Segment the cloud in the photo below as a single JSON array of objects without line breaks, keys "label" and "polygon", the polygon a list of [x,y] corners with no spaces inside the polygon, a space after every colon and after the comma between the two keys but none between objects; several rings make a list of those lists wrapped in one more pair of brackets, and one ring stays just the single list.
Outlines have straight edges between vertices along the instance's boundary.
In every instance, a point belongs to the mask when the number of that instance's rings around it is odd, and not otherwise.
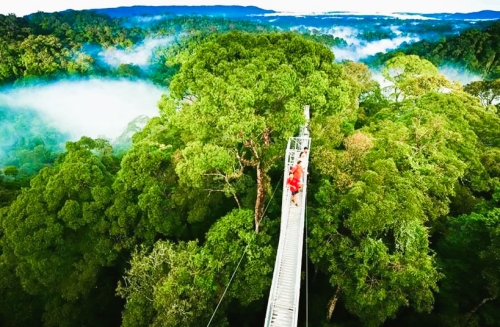
[{"label": "cloud", "polygon": [[382,88],[388,87],[388,86],[392,85],[392,83],[385,79],[385,78],[380,70],[376,70],[370,69],[372,74],[372,79],[376,81],[381,87]]},{"label": "cloud", "polygon": [[133,48],[127,49],[108,48],[101,51],[98,55],[100,59],[109,65],[117,67],[120,64],[133,64],[144,68],[149,65],[149,61],[153,53],[153,49],[160,46],[164,46],[170,43],[174,40],[174,37],[166,37],[162,38],[148,38]]},{"label": "cloud", "polygon": [[[439,67],[439,73],[445,76],[448,80],[461,83],[463,85],[469,84],[474,81],[482,80],[481,76],[461,68],[454,67],[449,65]],[[392,83],[386,80],[383,76],[381,71],[377,70],[371,69],[373,81],[374,80],[379,83],[382,88],[384,88],[391,85]]]},{"label": "cloud", "polygon": [[160,20],[166,17],[168,17],[164,15],[156,15],[152,16],[134,16],[133,18],[136,22],[141,23],[148,23]]},{"label": "cloud", "polygon": [[439,67],[439,72],[443,75],[449,80],[453,81],[457,81],[464,85],[468,84],[474,81],[482,80],[483,78],[479,75],[471,72],[464,69],[448,65],[443,66]]},{"label": "cloud", "polygon": [[356,39],[347,47],[337,48],[333,48],[334,53],[336,61],[349,60],[358,61],[369,56],[374,55],[380,52],[388,52],[386,51],[398,48],[402,43],[407,42],[407,43],[419,41],[417,37],[404,36],[406,37],[398,37],[391,39],[384,39],[371,42],[363,42],[357,39]]},{"label": "cloud", "polygon": [[360,32],[356,29],[351,27],[337,26],[339,27],[335,27],[321,31],[323,35],[324,34],[329,34],[334,36],[335,37],[341,38],[345,40],[348,44],[359,44],[360,42],[357,36]]},{"label": "cloud", "polygon": [[393,13],[389,14],[387,14],[387,16],[398,19],[405,20],[437,20],[436,18],[426,17],[421,15],[411,14]]},{"label": "cloud", "polygon": [[320,28],[312,26],[307,26],[302,25],[291,28],[291,30],[301,30],[306,29],[313,33],[318,31],[322,34],[328,34],[345,40],[348,46],[333,47],[332,51],[334,52],[336,61],[351,60],[358,61],[372,55],[394,49],[398,48],[404,42],[410,43],[419,41],[420,37],[416,34],[405,33],[400,30],[401,27],[393,25],[389,25],[381,27],[382,30],[389,30],[397,37],[377,40],[375,41],[368,41],[360,39],[359,35],[368,30],[366,26],[362,25],[359,29],[348,26],[336,26],[329,28]]},{"label": "cloud", "polygon": [[141,81],[98,79],[90,79],[78,81],[65,80],[44,84],[11,88],[2,90],[0,94],[0,105],[15,110],[33,110],[42,117],[52,126],[62,133],[70,135],[72,141],[76,141],[82,136],[88,136],[93,138],[102,137],[113,139],[119,136],[126,128],[128,123],[140,115],[154,116],[158,115],[157,103],[161,95],[167,91],[149,83]]},{"label": "cloud", "polygon": [[395,34],[397,36],[399,36],[403,34],[403,32],[398,28],[400,27],[396,26],[393,25],[391,26],[390,27],[391,32]]},{"label": "cloud", "polygon": [[[329,16],[337,18],[342,18],[349,15],[349,18],[355,18],[356,16],[360,16],[359,19],[364,19],[367,17],[371,17],[377,19],[381,18],[382,19],[392,18],[396,19],[407,20],[437,20],[436,18],[428,17],[416,14],[386,12],[376,11],[349,11],[345,12],[323,13],[317,13],[313,14],[318,16],[323,15],[327,17]],[[308,15],[313,15],[312,13]]]}]

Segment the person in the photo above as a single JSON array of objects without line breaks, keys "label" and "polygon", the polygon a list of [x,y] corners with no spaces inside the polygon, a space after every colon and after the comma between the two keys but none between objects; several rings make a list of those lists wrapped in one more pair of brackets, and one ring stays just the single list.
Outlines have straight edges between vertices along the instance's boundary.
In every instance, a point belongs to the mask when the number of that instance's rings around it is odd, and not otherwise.
[{"label": "person", "polygon": [[300,154],[299,153],[299,158],[306,158],[308,153],[308,147],[304,147]]},{"label": "person", "polygon": [[297,178],[299,182],[301,182],[303,173],[303,168],[301,164],[303,162],[300,160],[298,160],[296,164],[297,165],[292,166],[289,172],[293,174],[295,178]]},{"label": "person", "polygon": [[304,150],[300,152],[299,157],[299,158],[302,162],[301,164],[303,171],[307,171],[308,165],[308,147],[304,147],[303,149]]},{"label": "person", "polygon": [[288,188],[290,189],[291,193],[291,200],[297,207],[298,205],[296,197],[296,196],[299,191],[300,185],[299,186],[299,181],[294,175],[292,172],[290,172],[289,177],[286,182]]}]

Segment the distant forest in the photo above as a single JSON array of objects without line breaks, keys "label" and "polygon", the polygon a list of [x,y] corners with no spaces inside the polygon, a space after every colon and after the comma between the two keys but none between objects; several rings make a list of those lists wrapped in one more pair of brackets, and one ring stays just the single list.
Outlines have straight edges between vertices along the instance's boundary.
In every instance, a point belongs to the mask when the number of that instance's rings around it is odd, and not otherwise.
[{"label": "distant forest", "polygon": [[379,55],[374,59],[366,61],[370,65],[377,64],[381,65],[386,61],[401,52],[408,55],[417,55],[428,60],[436,66],[441,66],[447,64],[451,64],[482,75],[484,79],[492,80],[500,78],[500,22],[496,22],[491,25],[483,29],[472,29],[464,31],[458,35],[450,37],[446,37],[436,42],[430,42],[425,40],[404,46],[397,51]]},{"label": "distant forest", "polygon": [[[14,112],[0,104],[0,327],[34,326],[192,326],[263,326],[279,236],[284,151],[288,138],[297,134],[304,123],[303,105],[311,106],[311,140],[306,225],[308,279],[302,279],[299,326],[306,326],[305,292],[308,288],[307,325],[327,327],[382,326],[500,326],[500,21],[484,23],[456,34],[445,30],[446,37],[407,44],[389,52],[372,56],[363,62],[335,61],[335,49],[348,45],[345,39],[306,28],[289,29],[256,20],[201,16],[170,16],[149,21],[147,16],[113,17],[90,11],[70,11],[58,13],[38,13],[23,17],[0,15],[0,83],[5,89],[64,79],[99,78],[145,80],[169,90],[158,100],[158,116],[148,120],[144,128],[133,135],[130,147],[116,149],[106,139],[86,137],[57,147],[58,131],[42,124],[40,118],[27,112]],[[130,49],[149,38],[172,37],[173,42],[156,47],[147,67],[124,62],[114,67],[100,60],[97,54],[102,49]],[[483,77],[465,85],[444,78],[437,67],[450,64]],[[366,42],[392,36],[383,29],[359,33]],[[16,131],[29,127],[32,132],[16,139]],[[387,84],[376,82],[373,72],[379,70]],[[1,125],[8,119],[13,125]]]}]

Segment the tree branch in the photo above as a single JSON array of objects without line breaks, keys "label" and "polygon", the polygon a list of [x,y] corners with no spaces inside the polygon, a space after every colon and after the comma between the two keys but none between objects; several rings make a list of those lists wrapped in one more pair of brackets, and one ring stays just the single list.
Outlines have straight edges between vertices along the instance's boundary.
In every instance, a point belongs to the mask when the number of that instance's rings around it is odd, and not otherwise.
[{"label": "tree branch", "polygon": [[474,309],[469,312],[465,321],[464,326],[467,326],[471,317],[486,303],[490,301],[495,300],[497,296],[493,296],[495,297],[484,298]]},{"label": "tree branch", "polygon": [[269,127],[266,127],[262,134],[263,136],[264,143],[267,148],[270,145],[271,141],[270,137],[271,131]]},{"label": "tree branch", "polygon": [[235,151],[235,154],[240,163],[240,165],[249,166],[256,166],[258,165],[258,161],[249,160],[242,157],[246,154],[245,153],[244,150],[241,155],[237,152],[239,151]]},{"label": "tree branch", "polygon": [[[237,204],[239,209],[241,209],[241,205],[239,200],[235,192],[231,192],[231,193]],[[225,190],[221,189],[205,189],[205,190],[209,191],[209,195],[211,192],[221,192],[225,193]]]},{"label": "tree branch", "polygon": [[[242,176],[243,174],[243,168],[240,163],[240,170],[237,171],[233,166],[233,173],[231,174],[224,174],[219,172],[217,173],[206,173],[203,175],[208,176],[216,176],[221,178],[224,180],[228,187],[229,192],[231,193],[237,204],[239,209],[241,209],[241,205],[239,200],[233,187],[230,182],[233,179],[235,179]],[[215,192],[224,192],[225,194],[226,190],[224,189],[205,189],[210,192],[208,193]]]}]

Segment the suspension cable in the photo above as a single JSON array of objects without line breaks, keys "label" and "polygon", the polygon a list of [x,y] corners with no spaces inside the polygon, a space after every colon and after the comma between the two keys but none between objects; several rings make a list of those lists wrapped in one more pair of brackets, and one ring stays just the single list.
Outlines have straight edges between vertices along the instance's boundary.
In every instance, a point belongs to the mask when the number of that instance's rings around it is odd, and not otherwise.
[{"label": "suspension cable", "polygon": [[[245,247],[238,263],[231,277],[229,282],[224,291],[207,325],[207,327],[209,327],[226,293],[229,288],[230,284],[231,284],[238,269],[246,253],[248,246],[252,243],[248,243]],[[275,193],[283,178],[283,175],[282,175],[273,192],[263,213],[263,217],[264,216],[270,204],[274,197]]]},{"label": "suspension cable", "polygon": [[242,256],[241,256],[237,266],[234,271],[229,282],[224,291],[214,311],[212,316],[209,321],[207,325],[207,327],[209,327],[225,295],[237,271],[243,259],[247,249],[250,244],[251,243],[247,244],[243,251]]},{"label": "suspension cable", "polygon": [[278,183],[277,183],[275,188],[271,196],[271,199],[269,200],[267,205],[263,213],[263,219],[264,217],[264,216],[271,202],[271,201],[274,197],[275,193],[283,178],[283,174],[282,174]]},{"label": "suspension cable", "polygon": [[[309,313],[309,291],[308,270],[308,233],[307,212],[307,206],[306,204],[304,209],[305,217],[305,248],[306,256],[305,260],[306,270],[306,318],[306,327],[308,327]],[[307,198],[306,200],[304,203],[307,203]]]}]

